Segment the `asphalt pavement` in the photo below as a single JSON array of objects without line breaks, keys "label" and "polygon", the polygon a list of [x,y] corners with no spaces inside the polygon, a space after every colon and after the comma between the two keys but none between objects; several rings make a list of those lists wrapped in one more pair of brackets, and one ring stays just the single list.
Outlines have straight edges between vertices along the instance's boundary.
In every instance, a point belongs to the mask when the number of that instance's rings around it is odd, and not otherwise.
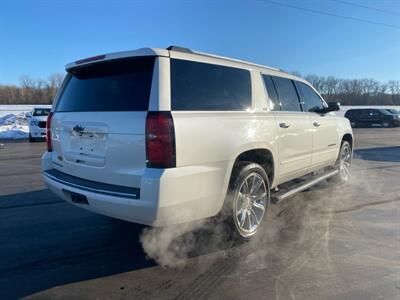
[{"label": "asphalt pavement", "polygon": [[210,221],[203,225],[193,224],[160,229],[154,229],[109,218],[86,211],[60,200],[47,190],[42,181],[40,171],[40,157],[46,147],[44,143],[0,142],[0,299],[26,298],[31,299],[310,299],[400,299],[400,128],[364,128],[355,130],[356,147],[350,182],[345,185],[321,184],[277,205],[271,206],[263,230],[249,243],[240,244],[231,242],[219,224]]}]

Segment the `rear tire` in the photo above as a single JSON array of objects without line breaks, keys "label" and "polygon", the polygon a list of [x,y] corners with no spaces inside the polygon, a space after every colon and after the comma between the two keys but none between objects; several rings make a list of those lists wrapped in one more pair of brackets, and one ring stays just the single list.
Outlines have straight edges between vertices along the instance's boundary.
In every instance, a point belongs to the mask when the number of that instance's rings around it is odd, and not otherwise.
[{"label": "rear tire", "polygon": [[346,141],[343,141],[340,149],[338,158],[335,164],[334,168],[340,172],[327,180],[330,182],[339,183],[343,183],[348,181],[351,164],[352,156],[352,149],[350,143]]},{"label": "rear tire", "polygon": [[227,222],[232,238],[244,241],[250,240],[260,229],[265,218],[270,201],[270,188],[268,176],[265,170],[258,164],[250,162],[240,162],[235,168],[232,175],[230,186],[225,204],[225,213],[227,217]]}]

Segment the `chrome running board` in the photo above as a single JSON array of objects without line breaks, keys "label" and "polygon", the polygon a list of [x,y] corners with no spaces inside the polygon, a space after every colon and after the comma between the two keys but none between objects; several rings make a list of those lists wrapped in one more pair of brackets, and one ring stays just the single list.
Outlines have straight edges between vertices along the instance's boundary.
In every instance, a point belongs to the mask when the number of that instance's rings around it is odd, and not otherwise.
[{"label": "chrome running board", "polygon": [[335,170],[324,174],[316,178],[312,178],[304,182],[298,183],[300,184],[295,184],[291,189],[278,192],[272,195],[271,199],[273,203],[277,203],[281,201],[291,197],[298,193],[303,191],[313,186],[326,179],[336,175],[339,173],[339,170]]}]

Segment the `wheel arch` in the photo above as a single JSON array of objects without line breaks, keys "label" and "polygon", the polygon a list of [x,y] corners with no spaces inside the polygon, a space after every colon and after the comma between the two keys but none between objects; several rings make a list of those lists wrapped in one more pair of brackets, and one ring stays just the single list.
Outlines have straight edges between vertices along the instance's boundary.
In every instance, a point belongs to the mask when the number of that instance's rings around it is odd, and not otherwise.
[{"label": "wheel arch", "polygon": [[256,163],[262,166],[268,176],[269,182],[272,187],[274,179],[275,178],[276,170],[275,162],[273,154],[269,149],[263,148],[256,148],[254,149],[250,149],[242,152],[237,155],[233,163],[230,174],[229,184],[231,184],[232,178],[235,171],[235,167],[241,162],[247,161]]},{"label": "wheel arch", "polygon": [[341,143],[344,141],[350,142],[349,143],[352,149],[354,148],[354,139],[352,134],[350,133],[346,133],[342,136]]}]

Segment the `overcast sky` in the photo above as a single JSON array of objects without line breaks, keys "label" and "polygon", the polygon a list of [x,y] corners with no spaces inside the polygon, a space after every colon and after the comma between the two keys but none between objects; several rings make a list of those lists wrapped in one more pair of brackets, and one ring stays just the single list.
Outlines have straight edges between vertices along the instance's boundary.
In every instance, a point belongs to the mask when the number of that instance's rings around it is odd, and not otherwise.
[{"label": "overcast sky", "polygon": [[147,46],[164,48],[172,44],[180,45],[198,50],[250,61],[304,74],[331,75],[344,78],[374,78],[381,81],[400,78],[400,0],[350,0],[346,1],[326,0],[285,0],[165,1],[29,1],[1,0],[0,5],[0,83],[18,83],[21,75],[28,75],[34,78],[47,78],[50,73],[63,72],[65,64],[78,59],[104,53],[134,49]]}]

